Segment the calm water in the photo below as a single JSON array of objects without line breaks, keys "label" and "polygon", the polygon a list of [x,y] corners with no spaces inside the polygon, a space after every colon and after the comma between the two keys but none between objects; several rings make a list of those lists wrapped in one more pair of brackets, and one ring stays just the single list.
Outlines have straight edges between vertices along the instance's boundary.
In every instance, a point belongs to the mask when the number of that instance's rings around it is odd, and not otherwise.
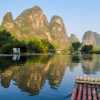
[{"label": "calm water", "polygon": [[58,55],[50,57],[46,56],[22,56],[20,57],[15,55],[15,56],[4,57],[0,57],[0,100],[70,100],[71,96],[71,94],[75,85],[74,81],[76,76],[85,74],[90,75],[94,77],[100,77],[100,55],[91,55],[79,57],[73,57],[66,55]]}]

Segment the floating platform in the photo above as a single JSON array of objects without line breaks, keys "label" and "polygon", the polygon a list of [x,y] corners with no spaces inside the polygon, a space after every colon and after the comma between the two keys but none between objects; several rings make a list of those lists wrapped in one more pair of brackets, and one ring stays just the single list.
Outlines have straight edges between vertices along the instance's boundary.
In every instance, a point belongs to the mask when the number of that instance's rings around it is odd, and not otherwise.
[{"label": "floating platform", "polygon": [[100,78],[95,78],[87,76],[82,76],[84,77],[77,77],[75,82],[76,82],[75,86],[76,85],[72,94],[72,96],[71,100],[100,100]]}]

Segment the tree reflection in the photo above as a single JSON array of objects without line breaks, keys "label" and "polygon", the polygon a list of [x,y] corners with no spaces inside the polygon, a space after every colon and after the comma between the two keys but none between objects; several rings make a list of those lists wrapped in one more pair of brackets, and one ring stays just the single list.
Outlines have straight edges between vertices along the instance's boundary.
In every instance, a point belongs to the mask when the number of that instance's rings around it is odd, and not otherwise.
[{"label": "tree reflection", "polygon": [[10,82],[12,78],[12,72],[11,71],[9,72],[8,71],[4,72],[1,76],[1,84],[4,88],[8,88],[10,84]]},{"label": "tree reflection", "polygon": [[84,73],[89,74],[94,74],[98,71],[100,71],[100,66],[99,68],[100,62],[100,56],[96,55],[84,55],[83,58],[82,62],[82,66]]},{"label": "tree reflection", "polygon": [[[32,59],[30,59],[23,57],[21,57],[20,63],[16,62],[11,60],[11,56],[9,59],[9,57],[7,58],[6,56],[6,60],[4,59],[0,60],[1,62],[0,68],[1,84],[3,87],[8,88],[10,85],[11,80],[15,81],[15,85],[20,89],[25,92],[29,93],[31,95],[37,95],[44,85],[46,80],[49,80],[50,87],[53,88],[58,88],[56,87],[60,86],[61,82],[63,78],[64,72],[66,67],[70,62],[68,58],[69,57],[63,56],[55,56],[51,58],[52,57],[46,56],[36,56],[34,57],[28,57]],[[2,70],[2,64],[4,68],[4,66],[5,66],[4,70],[3,68]],[[28,59],[26,60],[23,59]],[[4,62],[5,60],[5,64]]]},{"label": "tree reflection", "polygon": [[45,57],[43,61],[43,59],[41,56],[38,60],[37,58],[37,61],[33,59],[27,61],[24,65],[20,67],[16,73],[16,79],[15,77],[16,84],[18,87],[19,88],[23,91],[25,91],[29,93],[31,95],[35,95],[39,94],[40,89],[42,88],[45,82],[48,70],[49,70],[49,61],[48,57]]},{"label": "tree reflection", "polygon": [[50,69],[48,75],[49,85],[50,83],[51,88],[57,89],[60,85],[63,78],[64,73],[65,71],[65,67],[66,69],[68,62],[69,64],[67,57],[68,56],[56,56],[58,57],[53,57],[51,60]]},{"label": "tree reflection", "polygon": [[47,79],[48,81],[48,83],[52,89],[58,89],[60,86],[64,76],[65,70],[71,71],[75,71],[71,69],[73,69],[77,67],[79,63],[82,63],[82,68],[84,73],[89,74],[94,73],[98,71],[100,71],[100,66],[99,68],[100,62],[100,57],[95,55],[89,56],[90,57],[86,56],[82,57],[82,59],[81,61],[78,56],[78,60],[75,58],[76,60],[73,61],[73,57],[72,56],[64,55],[56,55],[52,57],[46,56],[26,56],[22,56],[21,55],[20,60],[14,61],[13,62],[12,57],[0,57],[0,78],[1,86],[5,88],[8,88],[10,85],[11,81],[14,81],[16,86],[22,91],[28,93],[30,95],[38,95],[40,91],[44,86],[46,82]]}]

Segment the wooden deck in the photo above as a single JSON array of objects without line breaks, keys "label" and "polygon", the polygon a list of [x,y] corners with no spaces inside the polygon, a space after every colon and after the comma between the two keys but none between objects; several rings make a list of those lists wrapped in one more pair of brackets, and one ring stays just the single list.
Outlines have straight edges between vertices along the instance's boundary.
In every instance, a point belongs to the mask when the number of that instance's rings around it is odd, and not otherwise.
[{"label": "wooden deck", "polygon": [[100,100],[100,79],[99,78],[85,77],[79,77],[77,78],[76,79],[76,85],[73,92],[71,100]]}]

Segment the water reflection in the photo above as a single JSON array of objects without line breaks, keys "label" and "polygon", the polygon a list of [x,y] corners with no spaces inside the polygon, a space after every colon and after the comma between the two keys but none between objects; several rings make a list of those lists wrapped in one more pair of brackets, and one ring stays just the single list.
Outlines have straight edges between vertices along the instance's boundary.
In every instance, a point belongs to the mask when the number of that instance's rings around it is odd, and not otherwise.
[{"label": "water reflection", "polygon": [[68,67],[68,66],[70,63],[70,59],[67,59],[71,57],[69,56],[60,56],[56,57],[56,56],[52,58],[50,62],[51,62],[49,68],[50,66],[50,69],[48,75],[49,85],[50,83],[51,88],[55,88],[54,89],[58,88],[63,78],[66,67]]},{"label": "water reflection", "polygon": [[100,56],[98,55],[85,55],[84,57],[83,55],[82,66],[84,73],[89,74],[95,74],[95,73],[100,71]]},{"label": "water reflection", "polygon": [[14,61],[19,61],[20,59],[20,55],[18,54],[13,54],[12,59]]},{"label": "water reflection", "polygon": [[[76,56],[76,58],[74,55],[74,57],[66,55],[57,55],[52,57],[46,56],[29,56],[11,57],[13,56],[5,57],[0,57],[0,78],[1,86],[5,88],[9,88],[10,85],[12,80],[13,80],[15,84],[20,90],[24,92],[29,93],[29,95],[37,95],[41,92],[40,91],[44,86],[47,79],[49,86],[53,89],[57,89],[59,88],[64,77],[64,74],[66,70],[73,71],[73,69],[77,67],[79,63],[80,63],[83,70],[83,73],[88,74],[94,74],[99,71],[100,71],[100,65],[99,67],[100,61],[100,56],[95,55],[87,56],[82,56],[81,60],[80,57]],[[16,59],[17,58],[19,59]]]}]

